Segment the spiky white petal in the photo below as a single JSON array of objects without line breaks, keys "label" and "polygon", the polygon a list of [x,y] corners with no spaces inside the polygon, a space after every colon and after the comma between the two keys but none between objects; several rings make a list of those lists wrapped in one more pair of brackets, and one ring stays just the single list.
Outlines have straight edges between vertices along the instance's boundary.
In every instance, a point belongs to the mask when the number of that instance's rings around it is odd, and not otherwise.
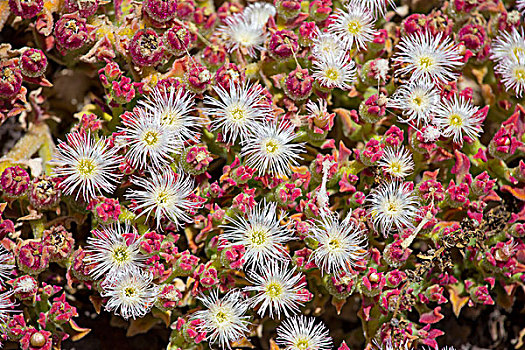
[{"label": "spiky white petal", "polygon": [[342,54],[336,57],[333,53],[328,53],[317,58],[313,63],[313,72],[312,76],[319,82],[321,86],[332,89],[335,88],[346,90],[350,89],[350,85],[356,80],[356,69],[354,61],[349,58],[346,54]]},{"label": "spiky white petal", "polygon": [[516,8],[523,14],[525,14],[525,0],[517,0],[516,3]]},{"label": "spiky white petal", "polygon": [[262,101],[262,89],[260,85],[247,82],[239,84],[230,83],[230,88],[227,90],[219,85],[213,87],[219,98],[217,99],[206,95],[204,102],[208,106],[202,110],[212,121],[212,130],[216,130],[220,129],[222,131],[223,139],[231,143],[235,142],[239,136],[241,141],[253,133],[260,123],[271,115],[271,111],[267,104]]},{"label": "spiky white petal", "polygon": [[62,142],[58,145],[56,153],[50,163],[54,166],[54,175],[66,178],[60,183],[67,194],[71,194],[77,191],[75,198],[81,195],[83,199],[87,201],[103,191],[109,193],[113,192],[120,177],[115,171],[118,167],[120,163],[120,157],[117,155],[118,147],[109,147],[105,138],[100,138],[97,142],[89,133],[73,132],[66,136],[67,142]]},{"label": "spiky white petal", "polygon": [[13,258],[12,254],[9,252],[0,244],[0,285],[2,285],[12,272],[14,265],[9,263]]},{"label": "spiky white petal", "polygon": [[199,331],[207,333],[207,340],[211,343],[218,343],[222,349],[226,348],[231,349],[230,342],[237,341],[244,337],[249,330],[250,323],[249,316],[245,315],[248,308],[248,304],[239,291],[234,289],[229,292],[220,299],[217,288],[211,292],[209,296],[203,296],[198,297],[206,309],[196,312],[192,315],[192,319],[203,321],[196,326]]},{"label": "spiky white petal", "polygon": [[413,121],[419,124],[427,125],[431,121],[432,115],[438,107],[440,102],[440,96],[436,86],[432,83],[419,82],[413,81],[399,87],[389,99],[388,107],[396,108],[402,111],[404,118],[399,117],[399,121],[408,123]]},{"label": "spiky white petal", "polygon": [[299,305],[303,304],[300,292],[307,285],[303,275],[299,273],[295,274],[296,268],[288,269],[287,264],[273,260],[265,265],[259,273],[253,270],[248,273],[247,280],[253,285],[243,288],[248,292],[257,292],[254,296],[250,298],[249,302],[252,307],[259,305],[258,313],[262,318],[265,314],[268,309],[270,317],[280,319],[282,311],[286,317],[296,314],[299,310]]},{"label": "spiky white petal", "polygon": [[491,49],[491,54],[490,58],[499,62],[507,60],[511,58],[518,58],[518,55],[523,54],[525,55],[525,32],[523,28],[519,29],[519,30],[513,26],[510,32],[506,31],[496,37],[492,44]]},{"label": "spiky white petal", "polygon": [[253,16],[253,12],[249,11],[246,17],[245,13],[232,15],[225,19],[225,25],[221,26],[217,31],[230,52],[240,49],[246,51],[250,56],[254,57],[257,51],[262,51],[264,48],[264,43],[267,38],[267,34],[264,30],[264,26],[261,24],[262,18],[258,16]]},{"label": "spiky white petal", "polygon": [[229,247],[235,245],[242,245],[245,249],[245,253],[243,257],[245,261],[245,267],[254,265],[260,267],[265,263],[271,260],[285,260],[290,258],[283,245],[294,239],[293,234],[285,227],[280,225],[279,220],[276,214],[276,203],[267,203],[263,200],[246,213],[246,217],[240,215],[235,218],[230,218],[230,225],[223,226],[224,232],[221,237],[229,241],[224,247]]},{"label": "spiky white petal", "polygon": [[162,171],[152,174],[150,178],[136,178],[132,179],[132,183],[141,189],[136,189],[128,190],[125,197],[129,200],[135,200],[137,204],[134,209],[136,212],[141,211],[138,216],[146,215],[146,221],[154,211],[157,227],[160,227],[161,219],[166,218],[170,220],[180,228],[184,223],[189,223],[193,221],[187,211],[197,208],[198,204],[188,198],[194,192],[194,184],[191,179],[181,172],[175,174],[169,167]]},{"label": "spiky white petal", "polygon": [[462,144],[463,140],[463,136],[474,138],[479,135],[482,130],[483,115],[477,113],[479,109],[477,106],[472,105],[470,101],[456,95],[452,100],[443,100],[436,112],[434,123],[437,127],[441,129],[441,135],[445,137],[453,137],[454,142]]},{"label": "spiky white petal", "polygon": [[443,38],[442,34],[432,35],[427,30],[424,34],[420,33],[404,36],[401,41],[397,46],[399,51],[394,55],[394,60],[399,67],[394,74],[398,75],[402,75],[411,73],[411,80],[419,82],[421,81],[427,84],[432,82],[437,83],[441,83],[455,81],[458,76],[454,70],[462,65],[461,58],[456,47],[449,37]]},{"label": "spiky white petal", "polygon": [[284,346],[284,350],[302,350],[306,349],[311,350],[327,350],[332,349],[333,343],[332,339],[326,326],[322,323],[315,324],[315,318],[313,317],[308,318],[302,315],[284,320],[281,325],[277,328],[277,334],[276,343],[279,345]]},{"label": "spiky white petal", "polygon": [[351,274],[351,267],[355,266],[356,262],[363,259],[367,253],[366,249],[367,245],[366,235],[350,220],[352,216],[348,215],[342,222],[336,214],[324,214],[310,229],[309,237],[318,242],[318,245],[311,255],[310,260],[313,260],[320,269],[322,273],[339,274],[344,271]]},{"label": "spiky white petal", "polygon": [[104,281],[102,285],[103,290],[101,294],[104,298],[109,298],[105,306],[106,311],[114,312],[115,314],[120,315],[125,319],[133,318],[134,319],[144,317],[151,309],[154,303],[158,293],[158,288],[152,283],[153,275],[147,271],[137,270],[132,273],[126,273],[122,272],[112,276]]},{"label": "spiky white petal", "polygon": [[413,222],[418,212],[418,202],[417,198],[413,193],[413,191],[409,190],[408,185],[400,181],[395,181],[388,183],[384,183],[370,193],[368,200],[370,205],[369,211],[375,227],[385,235],[391,232],[393,226],[399,231],[406,227],[414,227]]},{"label": "spiky white petal", "polygon": [[124,127],[117,128],[124,134],[118,136],[117,140],[122,146],[129,147],[125,156],[132,166],[143,169],[149,166],[156,170],[167,165],[172,161],[171,154],[175,153],[179,153],[182,147],[182,141],[174,130],[163,125],[160,113],[152,114],[138,107],[130,118],[123,119],[122,123]]},{"label": "spiky white petal", "polygon": [[373,40],[375,32],[373,15],[362,1],[352,0],[346,5],[345,10],[337,9],[332,17],[332,21],[328,29],[330,33],[334,34],[345,44],[346,48],[350,49],[355,45],[358,50],[362,50],[366,47],[366,43]]},{"label": "spiky white petal", "polygon": [[328,54],[336,56],[345,55],[347,50],[342,41],[335,35],[331,33],[327,32],[322,32],[317,30],[316,34],[313,40],[313,43],[311,47],[312,53],[315,58],[321,58]]},{"label": "spiky white petal", "polygon": [[269,18],[275,16],[276,12],[275,7],[271,4],[263,2],[257,2],[248,5],[244,10],[243,15],[246,19],[254,25],[258,25],[262,28],[267,22]]},{"label": "spiky white petal", "polygon": [[[87,245],[85,249],[88,254],[86,260],[86,264],[94,266],[90,272],[91,278],[98,279],[106,275],[111,276],[122,272],[127,273],[131,273],[144,266],[144,260],[147,258],[140,253],[140,239],[138,239],[138,234],[134,226],[115,224],[110,226],[106,226],[92,231],[93,236],[87,238]],[[136,237],[134,238],[130,241],[131,237]]]},{"label": "spiky white petal", "polygon": [[383,170],[392,176],[398,178],[404,178],[412,173],[414,166],[414,162],[410,152],[402,146],[400,147],[389,147],[385,148],[383,155],[378,164]]},{"label": "spiky white petal", "polygon": [[138,101],[140,106],[154,115],[159,115],[161,120],[161,124],[169,128],[184,142],[196,139],[196,135],[203,122],[200,117],[194,115],[193,112],[195,103],[193,94],[182,88],[175,89],[174,87],[164,88],[155,87],[145,100]]},{"label": "spiky white petal", "polygon": [[8,319],[10,313],[15,312],[17,311],[14,309],[17,305],[16,303],[11,301],[11,298],[13,294],[11,290],[6,292],[0,293],[0,331],[4,332],[5,323]]},{"label": "spiky white petal", "polygon": [[522,97],[525,90],[525,52],[518,54],[516,58],[510,58],[502,61],[496,65],[495,70],[501,77],[507,91],[511,90],[515,93],[516,97]]},{"label": "spiky white petal", "polygon": [[394,10],[396,7],[395,2],[392,0],[363,0],[364,5],[374,14],[375,18],[382,17],[386,16],[385,15],[387,10],[387,6],[391,6]]},{"label": "spiky white petal", "polygon": [[254,133],[250,135],[242,142],[241,156],[246,158],[246,165],[256,169],[259,174],[269,174],[281,176],[290,174],[292,170],[291,165],[295,166],[301,158],[300,153],[304,153],[304,143],[292,143],[296,135],[289,122],[270,122],[262,125],[256,129]]}]

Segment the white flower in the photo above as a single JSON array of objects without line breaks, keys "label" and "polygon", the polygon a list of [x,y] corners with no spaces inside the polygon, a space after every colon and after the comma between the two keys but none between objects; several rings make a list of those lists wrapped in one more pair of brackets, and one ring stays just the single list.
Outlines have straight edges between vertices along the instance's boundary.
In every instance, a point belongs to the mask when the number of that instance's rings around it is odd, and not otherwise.
[{"label": "white flower", "polygon": [[[87,264],[93,265],[93,269],[89,272],[94,279],[98,279],[106,275],[114,275],[121,272],[127,273],[131,273],[144,266],[143,262],[147,258],[140,253],[140,242],[137,231],[132,226],[115,224],[116,225],[107,226],[92,231],[93,237],[89,237],[87,240],[86,252],[89,253],[86,259]],[[136,237],[128,244],[131,235]]]},{"label": "white flower", "polygon": [[344,42],[346,48],[350,49],[355,45],[358,50],[364,49],[366,47],[366,43],[373,40],[375,32],[373,23],[374,21],[373,15],[362,1],[352,0],[346,5],[346,12],[341,9],[337,9],[332,17],[333,21],[329,27],[329,32],[338,36],[340,40]]},{"label": "white flower", "polygon": [[17,304],[11,301],[12,293],[13,292],[10,291],[6,292],[0,293],[0,330],[4,331],[2,327],[5,327],[4,323],[7,322],[9,313],[15,312],[14,307],[18,306],[17,305]]},{"label": "white flower", "polygon": [[134,319],[143,317],[150,311],[154,303],[158,293],[158,288],[152,283],[153,275],[147,271],[137,270],[132,273],[119,273],[104,281],[102,285],[103,291],[101,294],[104,298],[109,298],[105,306],[106,311],[114,312],[115,314],[120,315],[125,319],[133,318]]},{"label": "white flower", "polygon": [[519,30],[513,26],[511,32],[504,31],[501,35],[497,36],[493,43],[491,47],[491,54],[490,58],[499,62],[505,61],[509,59],[516,58],[521,54],[525,54],[525,33],[523,27]]},{"label": "white flower", "polygon": [[395,2],[392,0],[363,0],[364,5],[373,13],[376,18],[385,16],[387,8],[387,6],[390,6],[395,9],[396,7]]},{"label": "white flower", "polygon": [[71,194],[77,190],[76,199],[80,194],[86,202],[102,190],[109,193],[113,192],[115,188],[115,183],[119,182],[119,176],[114,170],[118,169],[120,162],[120,158],[117,154],[117,147],[113,147],[109,148],[105,138],[101,138],[96,142],[89,133],[74,132],[67,135],[67,143],[63,142],[58,145],[57,152],[50,164],[55,165],[54,172],[55,176],[66,177],[61,183],[67,194]]},{"label": "white flower", "polygon": [[27,293],[38,289],[38,283],[32,276],[31,278],[28,274],[22,278],[18,279],[16,287],[14,290],[15,293]]},{"label": "white flower", "polygon": [[275,176],[281,176],[291,174],[291,165],[298,165],[298,160],[302,158],[299,154],[304,152],[304,143],[291,143],[296,136],[291,126],[286,122],[271,122],[260,126],[254,133],[241,142],[242,146],[241,152],[241,156],[246,158],[246,165],[253,168],[257,169],[259,174],[269,173]]},{"label": "white flower", "polygon": [[422,128],[421,132],[425,142],[434,142],[438,140],[441,136],[441,131],[435,126],[431,124],[429,124]]},{"label": "white flower", "polygon": [[136,190],[129,190],[126,194],[127,200],[136,200],[137,206],[133,209],[136,211],[142,210],[139,216],[146,215],[146,221],[154,210],[157,223],[157,227],[160,227],[161,219],[165,217],[173,222],[176,226],[180,227],[185,223],[189,223],[193,221],[187,211],[191,209],[197,208],[198,204],[187,198],[194,192],[194,184],[192,180],[181,172],[175,174],[169,167],[158,173],[153,173],[150,178],[136,178],[132,179],[132,183],[142,189]]},{"label": "white flower", "polygon": [[194,95],[182,88],[175,89],[174,87],[164,88],[155,87],[145,100],[139,101],[139,105],[154,115],[160,115],[162,125],[166,126],[173,131],[178,138],[185,142],[189,140],[196,140],[196,133],[203,123],[199,117],[192,114],[194,103]]},{"label": "white flower", "polygon": [[223,139],[232,144],[239,136],[242,141],[258,127],[259,123],[272,114],[268,106],[262,99],[262,89],[259,85],[255,85],[245,81],[241,84],[233,84],[231,81],[229,91],[218,85],[213,87],[219,98],[218,100],[207,95],[204,101],[208,107],[203,109],[204,113],[212,120],[212,130],[222,129]]},{"label": "white flower", "polygon": [[331,33],[323,32],[317,30],[316,34],[313,40],[313,43],[311,47],[312,53],[315,58],[321,58],[326,55],[329,54],[336,56],[345,55],[346,53],[346,49],[343,42],[335,35]]},{"label": "white flower", "polygon": [[196,328],[201,332],[206,332],[208,341],[212,343],[218,342],[220,348],[231,348],[230,342],[241,340],[249,330],[248,327],[250,325],[249,316],[245,315],[248,305],[238,290],[232,290],[219,299],[218,290],[214,290],[207,296],[203,296],[196,298],[202,302],[206,310],[197,311],[192,315],[192,319],[203,321]]},{"label": "white flower", "polygon": [[275,318],[275,312],[278,319],[280,319],[282,311],[286,317],[293,315],[299,311],[299,305],[303,304],[300,292],[306,285],[303,274],[295,274],[296,268],[288,269],[284,263],[273,260],[261,269],[261,273],[251,271],[248,275],[247,279],[253,286],[244,287],[244,290],[248,292],[254,292],[258,293],[249,300],[250,306],[254,307],[260,305],[258,313],[262,318],[268,308],[270,317]]},{"label": "white flower", "polygon": [[479,108],[463,98],[456,95],[453,100],[443,100],[436,112],[436,116],[433,123],[441,130],[441,135],[445,137],[453,137],[453,141],[461,144],[463,141],[463,136],[467,136],[470,138],[475,138],[482,130],[483,115],[477,113]]},{"label": "white flower", "polygon": [[269,18],[275,16],[276,12],[275,7],[271,4],[263,2],[257,2],[249,5],[245,8],[243,12],[243,16],[250,22],[254,25],[258,25],[262,28],[267,22]]},{"label": "white flower", "polygon": [[225,25],[221,26],[217,31],[220,36],[224,41],[226,46],[230,52],[240,49],[254,57],[257,51],[262,51],[264,48],[264,43],[267,39],[267,35],[264,30],[264,26],[260,24],[263,19],[259,16],[254,16],[253,10],[248,12],[248,17],[244,14],[235,14],[226,18]]},{"label": "white flower", "polygon": [[392,176],[398,178],[403,178],[411,174],[414,168],[414,162],[409,151],[402,146],[398,148],[390,147],[385,148],[384,153],[378,164],[386,172]]},{"label": "white flower", "polygon": [[142,169],[148,166],[148,160],[151,162],[154,169],[158,169],[169,164],[172,160],[171,153],[179,153],[182,146],[182,142],[173,130],[163,125],[160,114],[152,114],[142,109],[138,107],[130,118],[123,119],[122,124],[125,126],[118,129],[126,133],[119,136],[118,140],[122,146],[130,147],[125,156],[133,166]]},{"label": "white flower", "polygon": [[505,86],[507,91],[510,90],[514,90],[516,96],[521,98],[525,90],[525,52],[517,54],[517,58],[510,58],[502,61],[496,65],[495,70],[502,77],[502,81]]},{"label": "white flower", "polygon": [[376,229],[380,230],[384,235],[391,232],[393,225],[399,231],[406,227],[413,227],[413,221],[418,212],[418,203],[417,198],[412,191],[409,190],[407,184],[400,181],[394,181],[389,183],[384,183],[370,193],[368,200],[370,204],[369,212],[371,216]]},{"label": "white flower", "polygon": [[255,265],[259,267],[270,260],[284,260],[289,257],[283,245],[294,239],[293,235],[287,228],[280,225],[276,215],[276,203],[266,203],[265,199],[248,211],[246,218],[240,214],[235,219],[230,218],[231,223],[227,226],[223,226],[224,232],[221,237],[230,242],[224,246],[229,247],[233,245],[240,245],[244,246],[246,250],[244,256],[245,266]]},{"label": "white flower", "polygon": [[366,249],[367,245],[366,235],[351,220],[350,214],[341,222],[337,214],[327,213],[311,227],[309,237],[318,242],[318,245],[311,255],[310,260],[313,260],[320,269],[322,273],[339,274],[344,271],[351,274],[351,268],[358,261],[364,258],[367,253]]},{"label": "white flower", "polygon": [[412,73],[411,80],[417,82],[422,81],[426,83],[434,82],[439,83],[457,80],[457,75],[453,70],[462,65],[461,58],[456,47],[449,37],[443,38],[441,33],[434,36],[427,31],[423,34],[421,33],[405,36],[397,46],[399,51],[394,57],[395,62],[401,67],[395,71],[395,75],[402,75]]},{"label": "white flower", "polygon": [[430,122],[432,115],[436,110],[440,102],[440,95],[435,85],[431,83],[426,83],[421,81],[417,82],[414,81],[399,87],[390,98],[388,103],[388,107],[396,108],[402,110],[402,113],[405,118],[399,118],[399,121],[408,123],[414,121],[418,124],[427,124]]},{"label": "white flower", "polygon": [[12,266],[14,265],[9,263],[13,258],[13,257],[10,252],[8,252],[0,243],[0,285],[4,283],[6,278],[8,278],[12,271],[14,266]]},{"label": "white flower", "polygon": [[336,88],[346,90],[350,89],[350,84],[354,82],[356,77],[356,70],[355,63],[345,54],[340,54],[338,57],[331,53],[330,53],[319,56],[313,63],[313,72],[312,76],[324,87],[331,89]]},{"label": "white flower", "polygon": [[523,14],[525,14],[525,0],[517,0],[516,3],[516,8]]},{"label": "white flower", "polygon": [[279,345],[284,346],[284,350],[302,350],[306,349],[311,350],[327,350],[332,349],[333,342],[326,327],[323,323],[315,324],[315,318],[313,317],[308,318],[302,315],[284,320],[281,325],[277,328],[277,334],[276,343]]}]

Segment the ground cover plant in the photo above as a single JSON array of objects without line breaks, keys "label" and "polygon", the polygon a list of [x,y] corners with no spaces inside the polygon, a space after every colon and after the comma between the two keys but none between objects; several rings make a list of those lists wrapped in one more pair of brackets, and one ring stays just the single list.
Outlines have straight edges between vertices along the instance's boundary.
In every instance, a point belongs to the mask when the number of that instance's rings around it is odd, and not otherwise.
[{"label": "ground cover plant", "polygon": [[520,349],[525,341],[524,305],[525,259],[525,1],[489,0],[277,0],[270,2],[175,0],[0,0],[0,344],[7,349],[269,349],[273,350],[424,349]]}]

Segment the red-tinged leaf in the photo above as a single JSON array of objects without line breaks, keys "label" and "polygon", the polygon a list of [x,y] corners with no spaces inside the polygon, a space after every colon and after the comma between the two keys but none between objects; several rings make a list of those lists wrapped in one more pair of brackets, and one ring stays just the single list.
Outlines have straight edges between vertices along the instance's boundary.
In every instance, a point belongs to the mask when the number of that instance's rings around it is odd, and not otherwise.
[{"label": "red-tinged leaf", "polygon": [[71,336],[71,340],[76,341],[80,340],[81,339],[89,333],[90,333],[91,329],[78,326],[73,320],[70,320],[68,324],[71,329],[74,333],[75,334],[70,334]]},{"label": "red-tinged leaf", "polygon": [[346,299],[340,299],[333,297],[332,298],[331,303],[336,309],[338,315],[340,314],[342,309],[346,302]]},{"label": "red-tinged leaf", "polygon": [[511,193],[514,197],[522,201],[525,201],[525,188],[518,188],[506,185],[502,185],[504,186],[501,186],[501,190],[504,191]]},{"label": "red-tinged leaf", "polygon": [[281,350],[278,345],[277,345],[273,339],[270,339],[270,350]]},{"label": "red-tinged leaf", "polygon": [[170,320],[171,312],[169,311],[163,311],[159,309],[155,308],[153,308],[152,311],[152,315],[157,318],[163,321],[167,328],[170,324],[171,323]]},{"label": "red-tinged leaf", "polygon": [[467,303],[470,297],[466,296],[463,297],[459,295],[459,286],[447,286],[447,289],[449,293],[450,297],[449,297],[453,310],[454,314],[458,317],[459,317],[461,310]]},{"label": "red-tinged leaf", "polygon": [[455,163],[451,169],[451,173],[456,175],[456,182],[459,183],[463,182],[464,177],[469,173],[470,166],[471,166],[469,158],[464,154],[460,152],[456,149],[454,155],[455,159]]},{"label": "red-tinged leaf", "polygon": [[237,347],[254,349],[256,347],[246,338],[242,338],[242,339],[238,341],[232,342],[231,346],[235,348]]},{"label": "red-tinged leaf", "polygon": [[138,334],[142,334],[146,333],[160,321],[152,315],[148,314],[142,318],[131,320],[129,328],[127,329],[126,336],[131,337]]},{"label": "red-tinged leaf", "polygon": [[445,317],[440,313],[441,307],[439,306],[432,311],[427,313],[425,313],[420,316],[419,322],[427,324],[433,324],[438,322]]},{"label": "red-tinged leaf", "polygon": [[482,200],[485,202],[493,201],[497,201],[497,202],[501,201],[501,197],[493,190],[489,190],[491,191],[485,196],[484,196]]},{"label": "red-tinged leaf", "polygon": [[97,314],[100,314],[101,309],[102,305],[102,298],[98,296],[93,295],[89,297],[89,298],[93,305]]}]

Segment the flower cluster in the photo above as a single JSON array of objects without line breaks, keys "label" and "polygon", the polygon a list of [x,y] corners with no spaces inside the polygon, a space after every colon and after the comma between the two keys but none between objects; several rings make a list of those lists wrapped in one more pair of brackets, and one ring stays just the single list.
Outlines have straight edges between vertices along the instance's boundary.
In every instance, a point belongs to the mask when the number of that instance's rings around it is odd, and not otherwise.
[{"label": "flower cluster", "polygon": [[[444,346],[506,348],[522,345],[523,332],[514,326],[500,332],[502,320],[520,320],[525,274],[525,40],[525,1],[485,0],[435,2],[380,0],[275,0],[271,2],[188,0],[101,1],[95,0],[11,0],[0,3],[0,94],[0,344],[18,345],[22,350],[73,348],[72,342],[102,336],[78,325],[94,317],[103,327],[117,325],[127,329],[127,336],[153,335],[155,329],[163,328],[160,343],[169,350],[256,348],[289,350],[454,348]],[[485,339],[467,330],[461,337],[452,331],[461,322],[473,323],[471,315],[492,320],[489,326],[479,320],[473,328],[492,337]]]}]

